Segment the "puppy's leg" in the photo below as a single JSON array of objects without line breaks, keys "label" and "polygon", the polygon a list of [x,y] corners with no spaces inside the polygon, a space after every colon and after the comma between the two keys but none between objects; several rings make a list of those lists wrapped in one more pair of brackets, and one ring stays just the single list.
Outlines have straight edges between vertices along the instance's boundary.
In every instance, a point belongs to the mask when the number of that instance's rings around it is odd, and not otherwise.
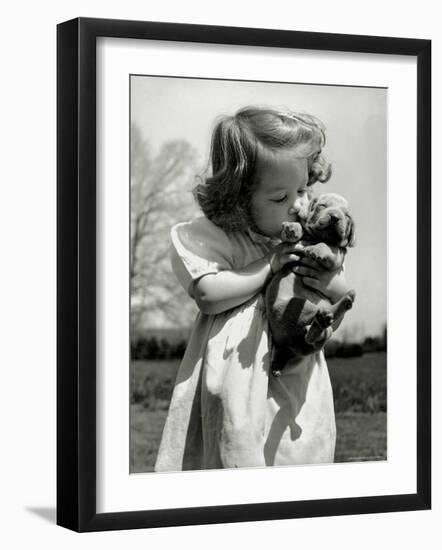
[{"label": "puppy's leg", "polygon": [[328,327],[330,329],[334,319],[334,316],[332,312],[325,308],[320,308],[316,313],[313,319],[311,324],[308,328],[305,338],[306,342],[312,345],[318,342],[323,340],[327,332]]},{"label": "puppy's leg", "polygon": [[312,346],[315,350],[319,350],[330,338],[332,336],[333,330],[331,326],[321,327],[318,321],[315,318],[313,322],[307,329],[307,333],[305,339],[308,344]]},{"label": "puppy's leg", "polygon": [[[327,333],[329,338],[332,332],[331,327],[332,323],[352,307],[355,297],[355,292],[352,290],[345,295],[335,304],[326,308],[319,308],[315,315],[312,323],[306,334],[306,342],[310,344],[314,344],[323,339]],[[329,327],[331,331],[327,331]]]},{"label": "puppy's leg", "polygon": [[273,376],[277,377],[281,376],[282,371],[288,361],[291,357],[290,351],[286,348],[277,347],[274,352],[272,360],[271,371]]},{"label": "puppy's leg", "polygon": [[356,294],[354,290],[351,290],[346,294],[335,304],[329,309],[332,311],[335,319],[336,319],[343,315],[346,311],[352,308],[355,298]]}]

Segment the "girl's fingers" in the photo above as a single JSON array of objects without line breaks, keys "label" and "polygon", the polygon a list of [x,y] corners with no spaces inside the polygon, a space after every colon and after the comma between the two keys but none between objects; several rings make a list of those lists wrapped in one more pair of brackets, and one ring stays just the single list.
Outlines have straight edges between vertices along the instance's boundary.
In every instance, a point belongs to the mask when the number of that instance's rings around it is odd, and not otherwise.
[{"label": "girl's fingers", "polygon": [[297,261],[299,261],[300,257],[294,254],[290,254],[286,257],[288,257],[288,261],[292,262]]},{"label": "girl's fingers", "polygon": [[286,243],[286,245],[284,248],[284,253],[293,254],[297,254],[299,257],[302,253],[302,251],[296,249],[296,245],[295,245],[292,243]]},{"label": "girl's fingers", "polygon": [[284,265],[288,263],[295,262],[299,260],[299,257],[294,254],[286,254],[282,257],[281,261],[282,265]]},{"label": "girl's fingers", "polygon": [[314,278],[317,273],[317,271],[305,266],[296,266],[293,268],[293,272],[304,277],[307,277]]},{"label": "girl's fingers", "polygon": [[306,256],[304,256],[301,260],[301,265],[310,267],[318,270],[319,266],[318,262],[313,259]]}]

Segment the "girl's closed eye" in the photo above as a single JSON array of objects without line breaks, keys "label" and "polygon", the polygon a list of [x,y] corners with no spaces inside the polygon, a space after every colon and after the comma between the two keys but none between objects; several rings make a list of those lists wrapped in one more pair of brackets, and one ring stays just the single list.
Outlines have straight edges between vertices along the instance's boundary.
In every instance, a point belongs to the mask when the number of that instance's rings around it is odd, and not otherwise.
[{"label": "girl's closed eye", "polygon": [[283,195],[285,196],[275,199],[271,199],[270,198],[271,202],[279,203],[283,203],[286,199],[287,201],[288,195]]}]

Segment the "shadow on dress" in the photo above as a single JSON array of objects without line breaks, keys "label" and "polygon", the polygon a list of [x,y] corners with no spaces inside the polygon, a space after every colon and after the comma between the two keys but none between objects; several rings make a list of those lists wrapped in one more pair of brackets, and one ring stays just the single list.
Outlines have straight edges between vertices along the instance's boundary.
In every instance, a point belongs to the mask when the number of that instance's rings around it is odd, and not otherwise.
[{"label": "shadow on dress", "polygon": [[[279,377],[273,377],[269,374],[269,391],[279,407],[279,409],[273,419],[264,448],[264,452],[265,462],[267,466],[273,466],[278,449],[285,431],[289,428],[290,432],[290,440],[293,442],[300,438],[302,432],[302,428],[296,421],[306,400],[306,396],[312,369],[308,367],[308,371],[305,376],[299,378],[299,384],[297,387],[296,396],[292,396],[284,384],[284,378],[291,376],[296,376],[296,372],[292,373],[283,374]],[[296,368],[293,364],[292,368]]]},{"label": "shadow on dress", "polygon": [[[182,470],[196,470],[216,467],[223,468],[222,461],[218,449],[213,448],[204,441],[204,428],[202,424],[202,410],[209,404],[201,402],[204,367],[205,343],[219,332],[214,326],[213,319],[208,316],[203,320],[203,330],[199,332],[199,345],[193,342],[194,346],[189,345],[186,355],[186,369],[179,369],[177,374],[176,385],[181,383],[196,375],[195,386],[183,457]],[[290,428],[290,438],[293,442],[302,435],[302,429],[296,421],[305,401],[309,381],[311,374],[311,368],[305,377],[299,377],[300,383],[297,388],[295,400],[284,384],[284,377],[295,375],[295,373],[284,373],[280,378],[276,378],[271,375],[271,338],[269,334],[264,303],[262,296],[257,296],[235,309],[251,307],[259,309],[261,315],[265,318],[266,332],[269,339],[269,348],[262,358],[262,369],[268,373],[268,390],[267,397],[271,396],[279,407],[272,421],[263,450],[265,466],[274,466],[275,457],[286,429]],[[250,350],[256,350],[257,340],[262,338],[262,318],[258,319],[260,315],[256,315],[256,323],[252,322],[248,328],[247,334],[231,349],[226,346],[223,353],[223,360],[228,360],[231,353],[237,353],[237,360],[243,369],[250,369],[255,363],[255,354]],[[218,421],[212,429],[221,429],[222,419],[222,400],[217,395],[211,395],[211,418],[217,417]],[[212,461],[205,460],[207,453],[211,456]],[[287,367],[292,369],[297,367],[293,364]],[[221,328],[225,325],[221,323],[217,326]],[[232,310],[227,315],[232,316]],[[204,462],[211,463],[209,467]],[[195,372],[196,367],[200,372]]]}]

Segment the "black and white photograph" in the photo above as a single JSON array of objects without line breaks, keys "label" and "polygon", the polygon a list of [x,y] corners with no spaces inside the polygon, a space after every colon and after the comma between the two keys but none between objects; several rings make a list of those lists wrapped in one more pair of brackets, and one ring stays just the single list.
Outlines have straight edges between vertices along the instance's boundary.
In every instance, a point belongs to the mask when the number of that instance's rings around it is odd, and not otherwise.
[{"label": "black and white photograph", "polygon": [[229,80],[131,74],[130,79],[130,461],[130,473],[291,466],[388,460],[387,427],[387,156],[388,90],[382,87],[342,86],[317,83]]},{"label": "black and white photograph", "polygon": [[442,461],[440,335],[441,272],[442,188],[432,177],[441,147],[442,40],[435,2],[393,4],[374,0],[364,7],[349,0],[310,3],[230,1],[107,2],[100,0],[31,3],[6,4],[2,31],[4,84],[1,89],[3,143],[2,278],[4,330],[2,344],[2,548],[28,548],[42,540],[46,549],[143,547],[224,550],[245,545],[255,550],[289,546],[328,550],[432,548],[439,539],[442,516]]}]

